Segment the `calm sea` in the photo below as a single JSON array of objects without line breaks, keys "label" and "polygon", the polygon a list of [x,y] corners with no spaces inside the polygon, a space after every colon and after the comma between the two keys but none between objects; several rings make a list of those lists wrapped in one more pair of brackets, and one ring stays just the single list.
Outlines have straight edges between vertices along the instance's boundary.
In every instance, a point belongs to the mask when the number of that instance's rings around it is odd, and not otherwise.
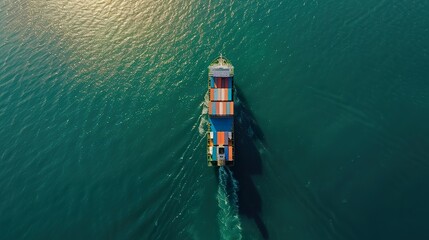
[{"label": "calm sea", "polygon": [[[314,0],[268,1],[88,0],[0,0],[0,239],[28,239],[307,239],[311,240],[338,239],[364,240],[381,239],[429,239],[429,0],[400,0],[320,1]],[[207,65],[221,53],[235,65],[237,166],[231,169],[207,168],[205,149]]]}]

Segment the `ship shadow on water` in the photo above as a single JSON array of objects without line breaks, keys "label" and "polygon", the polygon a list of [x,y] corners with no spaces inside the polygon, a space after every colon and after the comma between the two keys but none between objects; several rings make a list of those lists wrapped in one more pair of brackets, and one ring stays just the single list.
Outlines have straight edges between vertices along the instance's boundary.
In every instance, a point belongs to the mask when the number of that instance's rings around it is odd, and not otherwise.
[{"label": "ship shadow on water", "polygon": [[[252,175],[257,175],[262,174],[262,160],[261,155],[258,149],[258,143],[265,145],[265,141],[264,136],[253,115],[249,109],[245,98],[241,91],[236,86],[235,91],[235,99],[237,100],[235,106],[235,120],[234,124],[235,144],[236,149],[235,154],[235,166],[230,168],[235,178],[239,184],[238,196],[239,212],[240,215],[253,219],[260,233],[264,239],[269,239],[269,234],[265,224],[260,217],[262,209],[262,199],[252,179]],[[216,168],[216,174],[219,180],[218,172]],[[229,188],[227,192],[232,192]],[[228,186],[226,187],[231,188],[233,186]]]}]

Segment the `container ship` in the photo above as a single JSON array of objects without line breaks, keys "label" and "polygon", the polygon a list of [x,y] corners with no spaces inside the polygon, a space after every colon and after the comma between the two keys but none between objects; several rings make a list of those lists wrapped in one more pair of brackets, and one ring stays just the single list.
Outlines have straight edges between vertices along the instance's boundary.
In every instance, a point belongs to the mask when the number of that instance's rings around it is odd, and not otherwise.
[{"label": "container ship", "polygon": [[234,166],[234,154],[235,150],[234,145],[234,68],[230,61],[220,55],[219,57],[212,61],[208,68],[208,92],[209,96],[208,111],[208,118],[207,149],[207,156],[208,166]]}]

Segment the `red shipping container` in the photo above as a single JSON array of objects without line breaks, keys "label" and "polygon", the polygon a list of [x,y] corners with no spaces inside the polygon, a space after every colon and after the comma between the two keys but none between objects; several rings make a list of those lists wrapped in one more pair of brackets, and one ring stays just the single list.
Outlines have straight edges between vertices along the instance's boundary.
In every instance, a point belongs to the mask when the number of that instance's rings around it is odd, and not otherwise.
[{"label": "red shipping container", "polygon": [[215,88],[220,88],[221,80],[220,82],[221,78],[217,77],[216,79],[215,77]]}]

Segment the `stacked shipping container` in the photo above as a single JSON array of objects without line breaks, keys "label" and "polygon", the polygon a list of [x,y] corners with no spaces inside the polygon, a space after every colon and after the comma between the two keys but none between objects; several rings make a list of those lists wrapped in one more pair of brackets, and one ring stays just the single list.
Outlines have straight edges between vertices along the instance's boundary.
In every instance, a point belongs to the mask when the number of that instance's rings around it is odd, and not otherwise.
[{"label": "stacked shipping container", "polygon": [[216,161],[220,160],[220,153],[224,158],[223,160],[233,162],[233,117],[234,113],[233,90],[233,77],[216,77],[210,76],[209,83],[209,91],[210,101],[208,105],[209,111],[210,131],[208,135],[209,140],[208,143],[208,151],[209,161]]},{"label": "stacked shipping container", "polygon": [[210,77],[210,96],[209,111],[209,115],[222,116],[234,115],[234,106],[232,96],[233,92],[232,86],[233,78],[231,77],[224,78],[218,77]]}]

